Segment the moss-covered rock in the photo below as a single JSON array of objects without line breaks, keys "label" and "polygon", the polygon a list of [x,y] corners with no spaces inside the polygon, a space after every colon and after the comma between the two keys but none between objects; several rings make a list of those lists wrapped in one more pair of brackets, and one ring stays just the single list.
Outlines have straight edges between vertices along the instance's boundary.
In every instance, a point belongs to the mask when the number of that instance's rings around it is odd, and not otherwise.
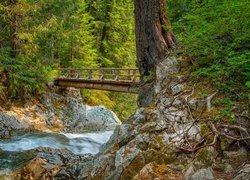
[{"label": "moss-covered rock", "polygon": [[204,149],[200,149],[197,153],[195,157],[195,160],[200,162],[208,166],[212,164],[213,160],[213,156],[211,150],[210,150],[207,148],[202,148]]},{"label": "moss-covered rock", "polygon": [[237,168],[248,160],[248,150],[244,148],[240,148],[239,150],[231,151],[224,151],[223,153],[225,157],[229,163],[234,169]]}]

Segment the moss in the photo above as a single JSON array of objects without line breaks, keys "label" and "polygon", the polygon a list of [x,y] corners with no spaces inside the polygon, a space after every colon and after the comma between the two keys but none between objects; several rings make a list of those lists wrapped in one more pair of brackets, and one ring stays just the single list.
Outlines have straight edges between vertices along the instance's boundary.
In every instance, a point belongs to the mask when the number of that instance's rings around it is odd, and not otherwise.
[{"label": "moss", "polygon": [[149,106],[144,109],[143,113],[146,114],[150,114],[155,108],[156,110],[157,104],[158,103],[155,103],[154,101],[150,103]]},{"label": "moss", "polygon": [[59,109],[62,107],[63,103],[62,101],[58,100],[54,101],[53,102],[53,107],[58,110]]},{"label": "moss", "polygon": [[39,107],[40,107],[42,111],[47,111],[49,108],[44,105],[40,104],[39,103]]},{"label": "moss", "polygon": [[234,140],[230,140],[226,138],[222,137],[220,139],[220,146],[223,151],[227,150],[230,146],[233,141]]},{"label": "moss", "polygon": [[130,165],[125,167],[121,175],[121,178],[119,179],[132,179],[145,165],[145,160],[143,154],[138,154],[133,160],[130,164]]},{"label": "moss", "polygon": [[153,149],[159,150],[163,148],[164,148],[165,144],[163,141],[163,136],[155,136],[152,140],[149,145],[150,148]]},{"label": "moss", "polygon": [[195,159],[207,165],[210,165],[212,162],[212,156],[210,151],[209,151],[205,148],[201,149],[197,152]]},{"label": "moss", "polygon": [[201,124],[201,131],[200,132],[203,137],[204,137],[211,133],[212,132],[208,126],[208,125],[204,123],[205,124]]}]

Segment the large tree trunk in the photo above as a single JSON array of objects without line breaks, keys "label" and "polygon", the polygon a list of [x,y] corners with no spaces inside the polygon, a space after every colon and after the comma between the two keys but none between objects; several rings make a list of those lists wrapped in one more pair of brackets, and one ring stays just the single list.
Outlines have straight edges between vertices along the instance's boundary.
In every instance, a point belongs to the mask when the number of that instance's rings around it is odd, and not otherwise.
[{"label": "large tree trunk", "polygon": [[[166,15],[166,0],[135,0],[135,5],[136,37],[137,57],[140,71],[141,75],[141,79],[144,84],[139,94],[139,106],[147,106],[151,103],[152,97],[148,99],[144,96],[146,95],[152,96],[153,91],[152,87],[153,75],[155,70],[155,66],[166,58],[168,50],[174,47],[176,42],[175,39],[174,34],[171,32],[170,23]],[[151,85],[144,79],[151,80]],[[149,78],[145,78],[146,75]],[[146,100],[148,102],[142,102]]]}]

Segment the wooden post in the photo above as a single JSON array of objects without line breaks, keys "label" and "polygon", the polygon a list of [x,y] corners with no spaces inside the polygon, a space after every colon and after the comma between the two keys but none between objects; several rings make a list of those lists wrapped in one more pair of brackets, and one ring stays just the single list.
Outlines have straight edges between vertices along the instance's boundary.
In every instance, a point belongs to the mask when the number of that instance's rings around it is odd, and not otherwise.
[{"label": "wooden post", "polygon": [[61,74],[61,69],[58,69],[57,79],[58,78],[60,78]]},{"label": "wooden post", "polygon": [[100,69],[99,71],[100,75],[99,76],[99,80],[103,80],[104,78],[104,74],[103,69]]},{"label": "wooden post", "polygon": [[90,80],[92,79],[92,70],[90,68],[88,71],[88,75],[87,79]]},{"label": "wooden post", "polygon": [[81,71],[79,70],[77,70],[77,79],[80,79],[81,76],[80,75]]},{"label": "wooden post", "polygon": [[117,68],[116,75],[116,79],[114,80],[119,81],[119,70]]},{"label": "wooden post", "polygon": [[115,80],[116,78],[115,70],[113,68],[112,70],[112,80]]},{"label": "wooden post", "polygon": [[67,69],[67,78],[71,79],[69,78],[71,78],[70,72],[70,69]]},{"label": "wooden post", "polygon": [[90,68],[82,69],[64,68],[60,68],[58,69],[57,78],[80,79],[90,80],[109,81],[122,81],[133,82],[137,81],[139,76],[138,75],[139,70],[134,68],[123,68],[125,69],[119,68],[98,68],[88,69]]},{"label": "wooden post", "polygon": [[132,81],[135,81],[136,79],[136,70],[133,70],[133,76]]},{"label": "wooden post", "polygon": [[133,80],[131,78],[131,71],[132,70],[128,69],[128,76],[127,77],[129,81]]}]

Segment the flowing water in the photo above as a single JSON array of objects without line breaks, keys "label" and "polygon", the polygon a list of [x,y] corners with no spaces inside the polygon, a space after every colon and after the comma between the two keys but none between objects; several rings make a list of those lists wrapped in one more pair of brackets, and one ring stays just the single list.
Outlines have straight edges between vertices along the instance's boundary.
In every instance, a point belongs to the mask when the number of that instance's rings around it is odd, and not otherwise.
[{"label": "flowing water", "polygon": [[3,170],[7,168],[11,168],[18,165],[18,164],[28,160],[32,158],[32,154],[30,150],[40,147],[48,147],[56,149],[67,149],[72,152],[76,154],[84,154],[88,153],[95,154],[99,152],[100,146],[108,141],[113,132],[111,131],[107,131],[103,132],[98,132],[77,134],[63,133],[41,132],[36,132],[20,135],[13,136],[11,139],[0,140],[0,170]]}]

